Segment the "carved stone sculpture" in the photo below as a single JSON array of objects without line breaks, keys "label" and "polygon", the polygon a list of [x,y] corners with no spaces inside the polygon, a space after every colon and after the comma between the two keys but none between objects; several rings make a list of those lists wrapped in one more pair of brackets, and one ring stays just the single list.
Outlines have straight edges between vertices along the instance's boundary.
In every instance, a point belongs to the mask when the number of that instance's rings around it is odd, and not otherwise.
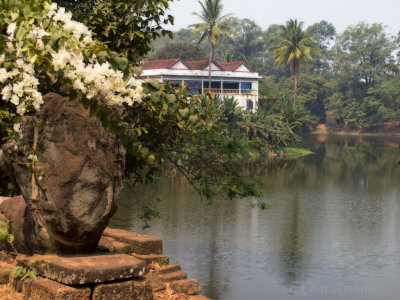
[{"label": "carved stone sculpture", "polygon": [[40,153],[34,175],[28,172],[30,160],[26,157],[30,154],[13,140],[3,145],[0,154],[0,166],[19,187],[23,197],[7,199],[0,204],[0,211],[6,218],[11,219],[11,231],[16,234],[15,243],[18,251],[29,254],[34,253],[64,253],[87,252],[94,250],[108,221],[116,210],[122,189],[122,177],[124,165],[125,151],[115,136],[103,128],[100,121],[95,117],[91,117],[88,111],[77,101],[73,101],[52,92],[43,97],[45,102],[40,111],[32,120],[46,125],[33,127],[32,122],[21,124],[20,133],[25,142]]}]

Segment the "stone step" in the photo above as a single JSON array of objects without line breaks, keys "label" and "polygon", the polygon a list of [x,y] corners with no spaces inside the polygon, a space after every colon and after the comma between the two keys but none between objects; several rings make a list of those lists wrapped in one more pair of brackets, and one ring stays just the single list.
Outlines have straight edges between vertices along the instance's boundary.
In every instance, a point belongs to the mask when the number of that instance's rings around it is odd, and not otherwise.
[{"label": "stone step", "polygon": [[13,268],[12,266],[6,263],[2,262],[0,262],[0,284],[8,284],[9,282],[9,277],[11,272]]},{"label": "stone step", "polygon": [[25,299],[38,300],[50,299],[55,300],[77,299],[84,300],[91,300],[91,291],[90,287],[72,287],[64,285],[48,279],[43,278],[39,278],[36,280],[32,280],[30,286],[29,291],[29,295],[25,294]]},{"label": "stone step", "polygon": [[37,275],[68,285],[81,285],[106,282],[123,279],[129,279],[135,277],[143,277],[145,274],[145,262],[129,255],[121,254],[97,254],[77,256],[40,255],[27,256],[20,254],[17,258],[18,265],[23,265],[31,269],[36,270]]},{"label": "stone step", "polygon": [[183,280],[178,280],[170,282],[170,288],[174,291],[178,293],[183,293],[189,295],[199,295],[201,292],[201,288],[197,280],[193,279],[181,279]]},{"label": "stone step", "polygon": [[143,255],[154,254],[162,254],[162,249],[163,247],[161,239],[152,236],[142,235],[124,230],[118,229],[106,228],[103,233],[104,236],[110,237],[120,242],[128,244],[131,248],[132,252]]},{"label": "stone step", "polygon": [[200,295],[196,295],[194,296],[190,296],[189,300],[212,300],[212,299],[205,296]]},{"label": "stone step", "polygon": [[131,247],[128,244],[120,242],[110,237],[106,236],[102,236],[100,240],[99,239],[98,247],[107,249],[107,252],[116,253],[126,254],[130,254],[132,251]]},{"label": "stone step", "polygon": [[169,265],[164,265],[159,268],[158,271],[159,273],[163,275],[165,274],[172,273],[178,271],[182,270],[181,269],[180,265],[176,264],[167,264]]},{"label": "stone step", "polygon": [[166,282],[170,282],[178,280],[185,279],[187,278],[187,273],[186,273],[183,271],[174,271],[176,272],[169,273],[162,275],[162,279]]},{"label": "stone step", "polygon": [[152,263],[152,262],[156,262],[160,264],[161,265],[167,263],[169,263],[169,258],[167,255],[161,254],[152,254],[144,255],[133,253],[132,252],[132,256],[133,256],[140,259],[145,261],[146,265],[146,266]]}]

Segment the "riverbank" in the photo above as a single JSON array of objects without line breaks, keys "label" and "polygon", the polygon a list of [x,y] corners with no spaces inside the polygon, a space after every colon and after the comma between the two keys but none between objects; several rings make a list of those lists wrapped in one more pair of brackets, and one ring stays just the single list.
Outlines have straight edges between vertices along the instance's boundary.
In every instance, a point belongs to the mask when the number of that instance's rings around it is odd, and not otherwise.
[{"label": "riverbank", "polygon": [[326,134],[349,135],[363,135],[367,136],[382,135],[396,135],[400,136],[400,123],[380,123],[367,127],[355,127],[342,125],[338,124],[336,125],[319,124],[315,129],[315,130],[310,133],[315,134]]}]

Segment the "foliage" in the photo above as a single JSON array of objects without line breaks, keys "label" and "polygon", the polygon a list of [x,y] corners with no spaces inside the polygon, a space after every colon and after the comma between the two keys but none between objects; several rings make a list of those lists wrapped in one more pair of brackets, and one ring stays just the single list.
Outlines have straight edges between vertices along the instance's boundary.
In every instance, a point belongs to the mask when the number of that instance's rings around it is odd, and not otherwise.
[{"label": "foliage", "polygon": [[316,56],[314,60],[309,62],[309,67],[311,71],[318,74],[325,73],[330,71],[330,67],[329,62],[331,59],[331,50],[332,42],[335,40],[336,32],[334,25],[324,20],[313,24],[307,28],[307,31],[314,39],[315,44],[321,49],[321,56]]},{"label": "foliage", "polygon": [[313,42],[314,38],[302,29],[303,22],[298,22],[297,19],[293,20],[291,19],[286,24],[286,26],[280,26],[280,36],[272,42],[275,44],[269,50],[274,53],[275,62],[281,65],[289,65],[294,78],[294,104],[296,103],[297,89],[299,70],[300,65],[307,66],[308,62],[313,60],[312,55],[319,55],[320,49]]},{"label": "foliage", "polygon": [[199,41],[199,43],[206,39],[209,41],[210,45],[209,70],[209,86],[211,89],[211,65],[214,60],[214,48],[215,44],[219,43],[223,36],[227,37],[231,37],[232,31],[232,19],[229,19],[230,15],[221,15],[223,7],[221,1],[222,0],[205,0],[202,2],[199,0],[202,10],[200,14],[195,12],[192,14],[200,18],[204,22],[191,25],[193,33],[197,33],[201,34]]},{"label": "foliage", "polygon": [[[0,20],[0,54],[3,58],[0,63],[2,97],[1,106],[1,133],[2,143],[12,139],[22,143],[18,136],[18,123],[24,121],[26,115],[34,115],[42,103],[42,94],[53,91],[66,95],[81,102],[85,108],[100,119],[104,127],[119,137],[122,144],[127,150],[126,174],[133,172],[131,177],[134,183],[145,183],[151,181],[154,173],[167,161],[183,172],[201,193],[208,199],[217,194],[226,194],[230,197],[238,196],[259,195],[256,183],[239,176],[237,155],[246,151],[245,145],[229,137],[220,140],[219,127],[214,121],[215,116],[206,109],[200,110],[198,106],[192,105],[196,100],[187,95],[185,90],[173,90],[171,86],[154,80],[141,84],[132,75],[133,71],[127,58],[118,54],[110,49],[109,45],[113,39],[102,41],[92,38],[92,33],[85,25],[71,19],[71,14],[47,0],[24,0],[8,1],[1,1]],[[32,154],[28,157],[32,166],[40,162],[40,155],[32,148]],[[73,5],[87,5],[77,1]],[[149,216],[148,210],[143,214]]]},{"label": "foliage", "polygon": [[162,47],[162,48],[155,53],[150,55],[149,58],[153,60],[162,59],[176,58],[180,57],[184,60],[197,60],[206,59],[207,55],[205,51],[201,48],[196,45],[191,44],[184,42],[170,42]]},{"label": "foliage", "polygon": [[10,228],[11,226],[11,222],[10,220],[6,221],[0,220],[0,243],[6,244],[4,243],[9,243],[11,247],[15,250],[13,244],[14,239],[14,235],[9,233]]},{"label": "foliage", "polygon": [[64,7],[72,12],[74,19],[85,24],[95,35],[99,41],[106,42],[109,49],[115,52],[122,54],[131,62],[137,63],[150,49],[149,43],[160,36],[168,36],[172,37],[172,33],[161,26],[168,24],[173,24],[174,18],[166,13],[169,8],[169,4],[170,0],[130,0],[126,1],[106,0],[75,0],[71,1],[59,0],[55,0],[59,5]]},{"label": "foliage", "polygon": [[22,281],[29,277],[30,278],[33,280],[37,280],[37,275],[35,270],[32,270],[27,268],[23,266],[17,266],[11,271],[10,276],[16,276]]}]

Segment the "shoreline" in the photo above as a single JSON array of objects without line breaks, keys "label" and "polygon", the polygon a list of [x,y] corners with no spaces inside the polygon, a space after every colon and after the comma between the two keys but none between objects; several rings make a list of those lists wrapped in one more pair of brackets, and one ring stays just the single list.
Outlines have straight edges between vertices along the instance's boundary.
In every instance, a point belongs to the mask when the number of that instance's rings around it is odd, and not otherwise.
[{"label": "shoreline", "polygon": [[334,125],[318,124],[315,129],[311,131],[311,134],[324,135],[336,135],[359,136],[383,136],[381,135],[388,136],[400,136],[400,123],[381,123],[366,127],[360,127],[356,128],[348,126],[342,125]]}]

